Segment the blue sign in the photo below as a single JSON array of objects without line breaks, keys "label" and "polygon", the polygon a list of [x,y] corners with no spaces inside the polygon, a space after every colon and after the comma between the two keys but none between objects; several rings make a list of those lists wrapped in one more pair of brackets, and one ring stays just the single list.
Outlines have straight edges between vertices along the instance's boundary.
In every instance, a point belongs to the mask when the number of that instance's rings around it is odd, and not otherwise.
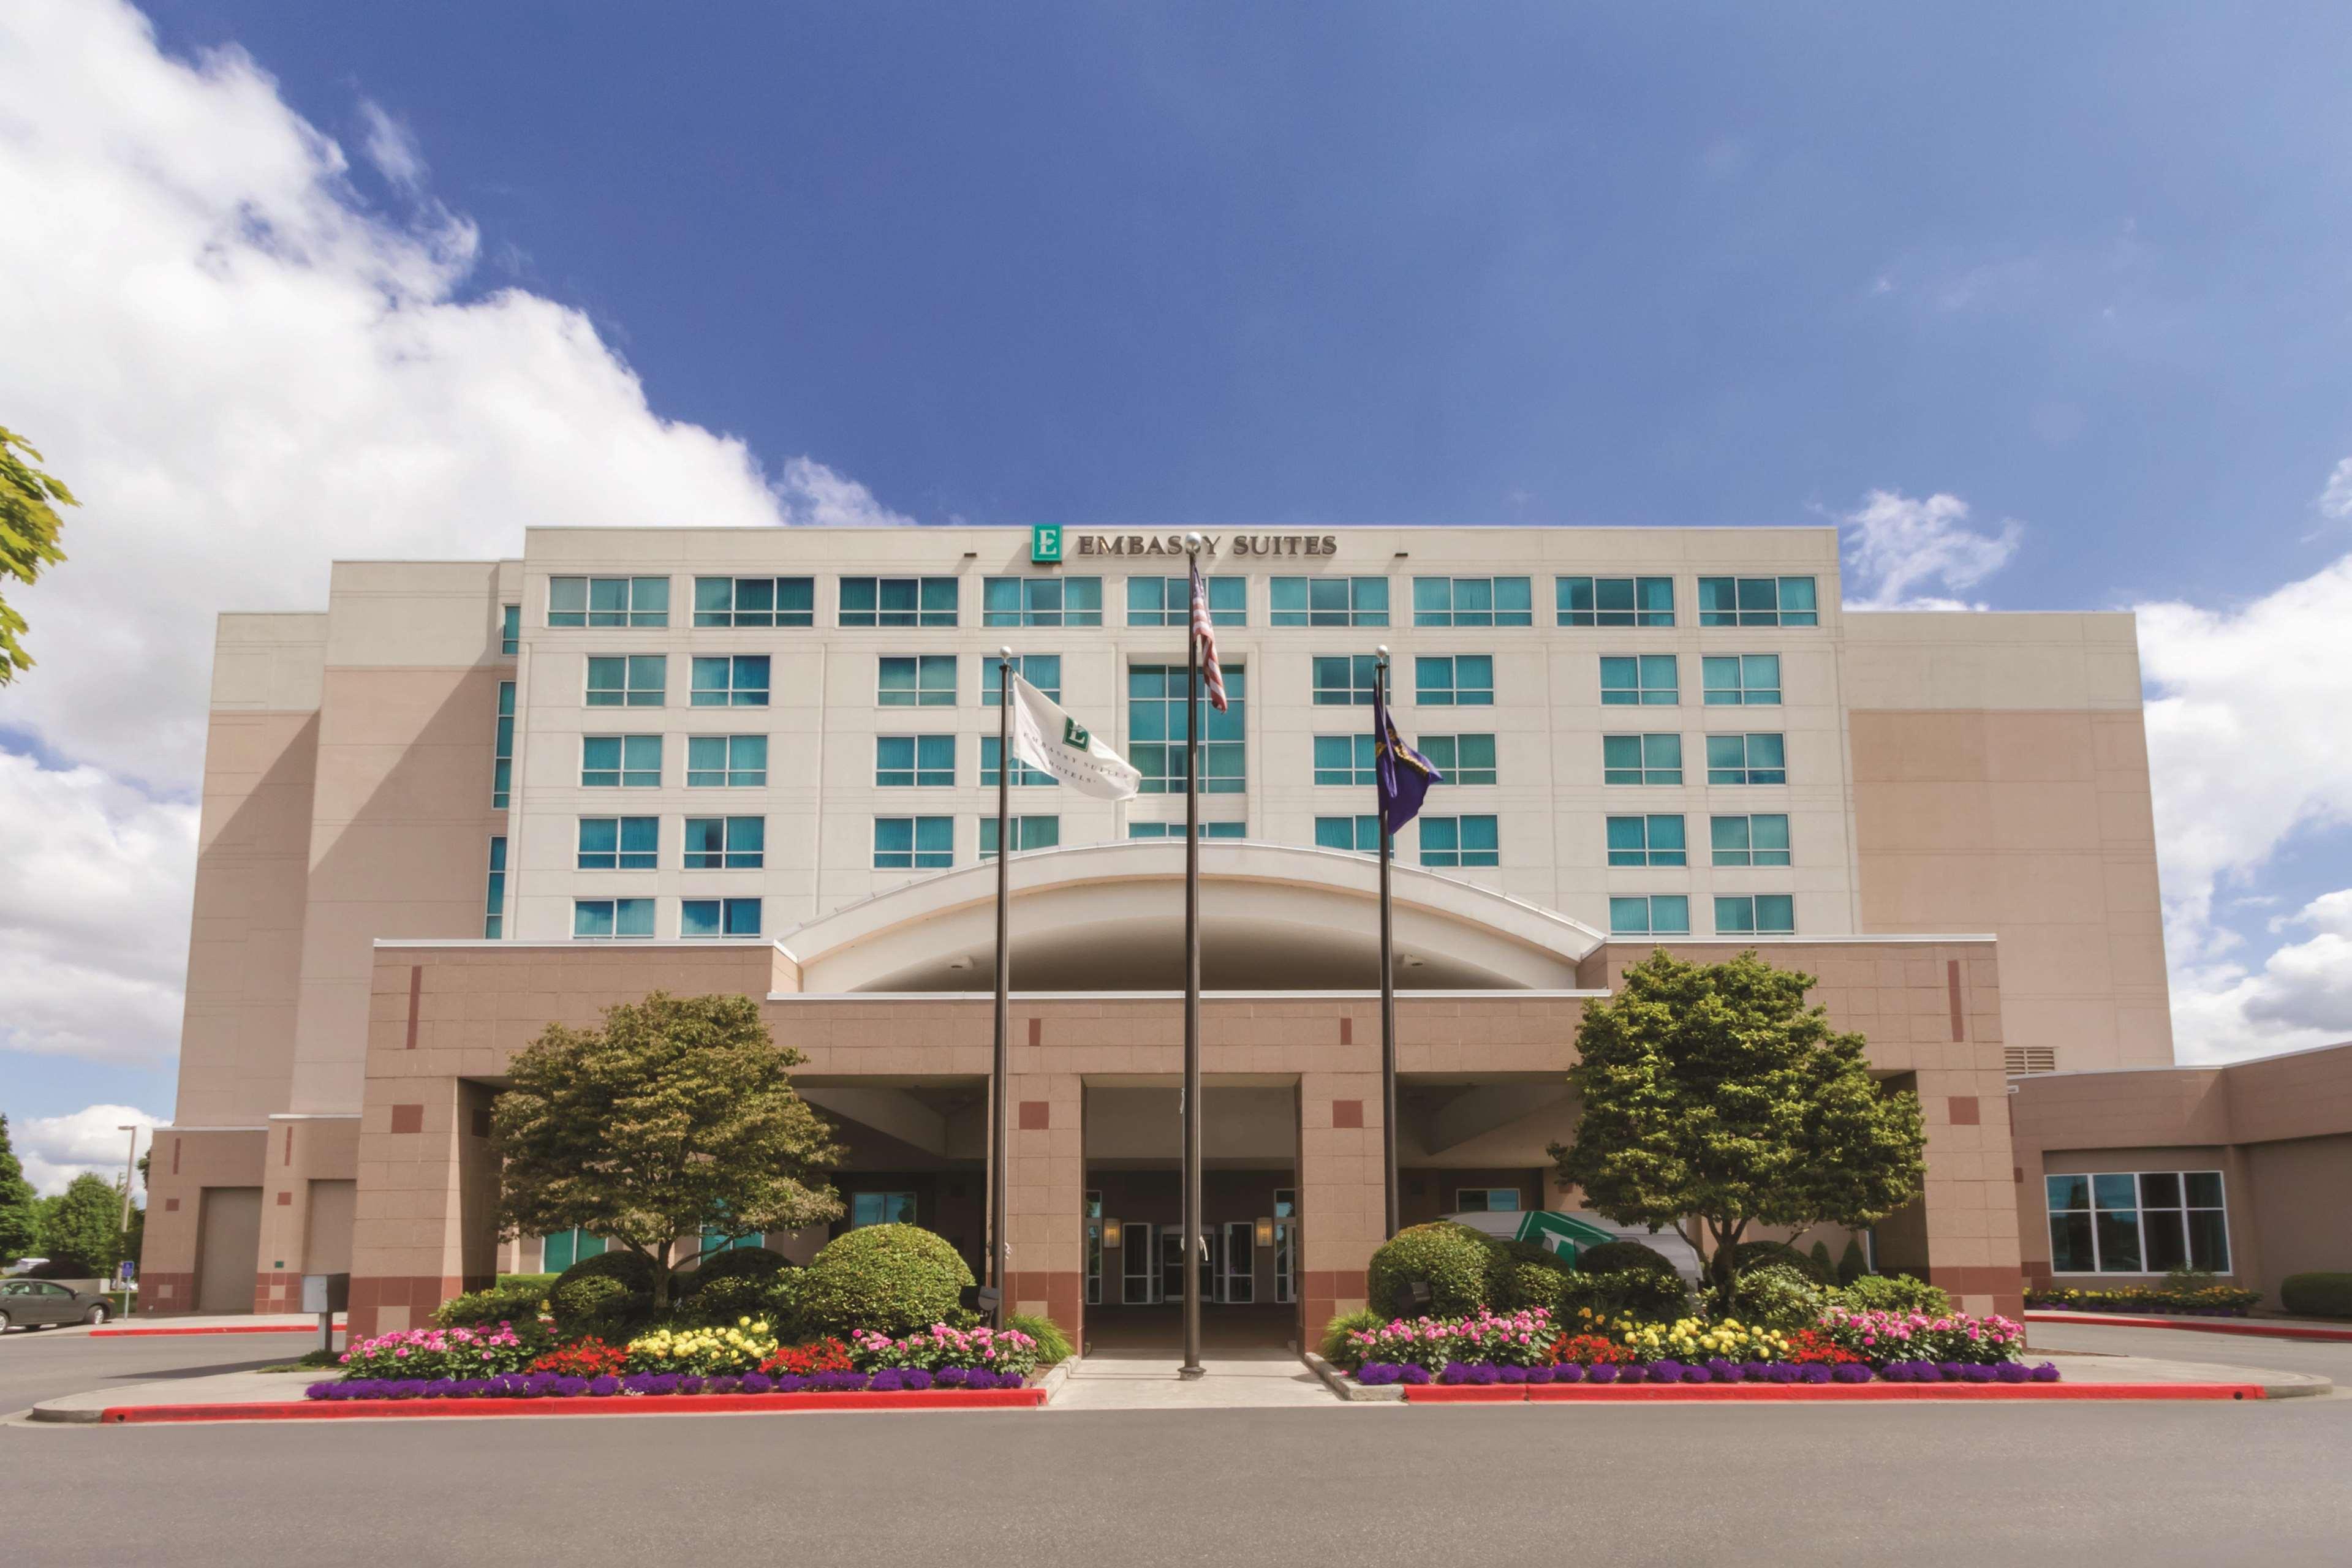
[{"label": "blue sign", "polygon": [[119,1266],[118,1278],[126,1284],[134,1279],[136,1266],[131,1260],[123,1260]]}]

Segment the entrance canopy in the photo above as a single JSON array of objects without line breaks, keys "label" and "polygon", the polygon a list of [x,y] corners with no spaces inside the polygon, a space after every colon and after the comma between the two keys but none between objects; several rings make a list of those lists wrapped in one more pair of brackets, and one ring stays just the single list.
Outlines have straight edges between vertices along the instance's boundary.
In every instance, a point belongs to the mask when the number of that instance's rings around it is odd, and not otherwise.
[{"label": "entrance canopy", "polygon": [[[1378,988],[1378,862],[1360,853],[1223,840],[1202,844],[1202,986],[1210,990],[1360,990]],[[1180,839],[1087,845],[1016,854],[1011,862],[1013,986],[1023,992],[1168,991],[1182,988],[1183,844]],[[809,993],[986,991],[993,983],[995,865],[989,862],[918,880],[783,933],[779,986]],[[1400,989],[1574,989],[1579,963],[1602,945],[1602,934],[1562,915],[1473,884],[1400,864],[1392,869]]]}]

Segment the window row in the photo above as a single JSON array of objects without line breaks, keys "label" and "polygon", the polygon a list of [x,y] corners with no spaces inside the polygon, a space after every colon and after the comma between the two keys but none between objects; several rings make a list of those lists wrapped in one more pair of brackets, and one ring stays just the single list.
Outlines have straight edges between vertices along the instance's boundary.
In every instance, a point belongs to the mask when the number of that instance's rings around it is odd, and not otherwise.
[{"label": "window row", "polygon": [[[1789,866],[1791,861],[1788,816],[1782,812],[1713,816],[1709,819],[1711,863],[1718,867]],[[1604,821],[1607,864],[1619,867],[1679,867],[1688,864],[1684,817],[1678,814],[1610,816]]]},{"label": "window row", "polygon": [[[1712,785],[1780,785],[1787,783],[1785,736],[1778,733],[1711,734],[1705,737],[1706,784]],[[1602,736],[1603,782],[1607,785],[1651,786],[1684,784],[1683,737],[1676,733]]]},{"label": "window row", "polygon": [[[661,707],[667,704],[668,660],[667,654],[587,657],[583,700],[586,706]],[[693,656],[690,660],[690,706],[769,706],[771,659],[766,655]]]},{"label": "window row", "polygon": [[2062,1175],[2044,1177],[2053,1273],[2162,1273],[2184,1268],[2226,1274],[2231,1265],[2223,1176],[2218,1170]]},{"label": "window row", "polygon": [[[844,627],[952,627],[961,623],[961,578],[953,576],[845,576],[838,580],[837,624]],[[670,580],[666,576],[582,576],[551,577],[547,623],[551,627],[667,627],[670,623]],[[1102,578],[1042,574],[982,578],[982,625],[1092,628],[1104,624]],[[1534,624],[1533,578],[1527,576],[1416,576],[1412,580],[1412,624],[1448,627],[1526,627]],[[692,622],[697,627],[807,627],[814,624],[815,580],[805,576],[695,578]],[[1555,579],[1555,625],[1601,627],[1671,627],[1677,622],[1672,576],[1561,576]],[[1390,580],[1382,576],[1270,577],[1267,618],[1273,627],[1390,625]],[[1700,626],[1817,626],[1816,580],[1809,575],[1697,578]],[[1127,625],[1182,627],[1189,620],[1189,579],[1154,576],[1127,579]],[[1247,625],[1247,579],[1219,574],[1206,579],[1212,618],[1220,625]],[[502,606],[502,648],[511,656],[519,641],[520,606]]]},{"label": "window row", "polygon": [[[677,900],[678,919],[676,935],[681,938],[756,938],[761,935],[762,899],[755,897],[686,898]],[[576,938],[655,938],[656,900],[650,897],[574,898],[572,936]]]},{"label": "window row", "polygon": [[[1610,897],[1610,930],[1616,936],[1685,936],[1690,934],[1690,898],[1684,894]],[[1793,896],[1787,894],[1722,895],[1714,898],[1715,934],[1735,936],[1794,934]]]},{"label": "window row", "polygon": [[[576,869],[586,871],[640,871],[658,869],[660,862],[660,818],[654,816],[578,818],[575,859]],[[758,816],[733,817],[688,817],[684,819],[681,868],[688,870],[763,870],[765,818]]]}]

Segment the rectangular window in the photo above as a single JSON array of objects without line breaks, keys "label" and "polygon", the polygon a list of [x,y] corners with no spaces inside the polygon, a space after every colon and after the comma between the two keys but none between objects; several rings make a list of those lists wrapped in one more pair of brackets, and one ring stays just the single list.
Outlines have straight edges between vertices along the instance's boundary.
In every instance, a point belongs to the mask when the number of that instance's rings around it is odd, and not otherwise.
[{"label": "rectangular window", "polygon": [[589,736],[583,738],[582,788],[658,788],[661,781],[662,736],[633,735],[629,736]]},{"label": "rectangular window", "polygon": [[492,808],[503,810],[509,807],[510,794],[517,682],[509,680],[499,683],[495,734],[493,793]]},{"label": "rectangular window", "polygon": [[878,737],[876,742],[876,787],[880,788],[949,788],[954,785],[955,737],[950,735]]},{"label": "rectangular window", "polygon": [[1488,867],[1499,865],[1497,818],[1490,815],[1420,818],[1420,863],[1426,867]]},{"label": "rectangular window", "polygon": [[1792,896],[1785,894],[1759,894],[1754,895],[1719,896],[1715,899],[1715,927],[1718,935],[1774,934],[1792,934],[1795,929]]},{"label": "rectangular window", "polygon": [[1608,865],[1613,866],[1682,867],[1687,863],[1684,818],[1677,814],[1607,817],[1605,826]]},{"label": "rectangular window", "polygon": [[551,578],[548,622],[551,627],[666,627],[668,623],[669,580],[666,577],[558,577]]},{"label": "rectangular window", "polygon": [[486,939],[501,939],[503,933],[503,915],[505,897],[507,840],[503,834],[489,839],[484,935]]},{"label": "rectangular window", "polygon": [[1464,734],[1456,736],[1440,735],[1421,737],[1417,747],[1438,768],[1450,786],[1491,786],[1496,784],[1496,737],[1491,734]]},{"label": "rectangular window", "polygon": [[1601,658],[1601,701],[1603,706],[1675,706],[1679,702],[1677,657],[1671,654],[1630,656],[1604,656]]},{"label": "rectangular window", "polygon": [[949,867],[953,861],[953,821],[952,817],[912,817],[876,818],[874,838],[874,864],[877,869],[929,869]]},{"label": "rectangular window", "polygon": [[1562,626],[1672,627],[1675,623],[1673,580],[1671,577],[1562,577],[1556,579],[1556,623]]},{"label": "rectangular window", "polygon": [[1486,1213],[1490,1212],[1519,1212],[1522,1207],[1522,1195],[1519,1189],[1513,1187],[1465,1187],[1456,1189],[1454,1212]]},{"label": "rectangular window", "polygon": [[1422,706],[1492,706],[1494,701],[1493,658],[1489,655],[1463,655],[1416,658],[1416,702]]},{"label": "rectangular window", "polygon": [[586,660],[585,706],[591,707],[612,706],[663,706],[666,699],[667,656],[657,655],[592,656]]},{"label": "rectangular window", "polygon": [[[1057,654],[1015,655],[1012,661],[1013,673],[1036,688],[1050,700],[1060,703],[1062,688],[1062,657]],[[1000,706],[1001,668],[1003,661],[1000,655],[989,654],[982,660],[981,704],[984,706]]]},{"label": "rectangular window", "polygon": [[1680,785],[1683,781],[1681,737],[1675,734],[1604,735],[1603,738],[1604,785]]},{"label": "rectangular window", "polygon": [[[1186,787],[1187,674],[1185,666],[1134,665],[1129,671],[1130,760],[1142,773],[1141,793],[1181,793]],[[1230,707],[1219,714],[1202,698],[1201,789],[1202,794],[1243,793],[1245,786],[1245,747],[1246,669],[1230,666],[1223,673]]]},{"label": "rectangular window", "polygon": [[1039,576],[983,579],[983,625],[1046,627],[1091,627],[1102,625],[1101,578]]},{"label": "rectangular window", "polygon": [[698,627],[806,627],[814,625],[814,578],[805,577],[697,577],[693,624]]},{"label": "rectangular window", "polygon": [[[1137,627],[1189,626],[1190,593],[1188,577],[1131,577],[1127,580],[1128,625]],[[1235,576],[1209,576],[1205,580],[1212,622],[1219,626],[1246,625],[1246,578]]]},{"label": "rectangular window", "polygon": [[848,1225],[853,1228],[885,1224],[918,1224],[917,1195],[910,1191],[887,1191],[884,1192],[860,1192],[849,1196]]},{"label": "rectangular window", "polygon": [[650,898],[626,898],[619,899],[574,899],[574,938],[653,937],[654,932],[654,900]]},{"label": "rectangular window", "polygon": [[[997,788],[1001,750],[1000,737],[993,736],[981,737],[980,785],[991,789]],[[1013,787],[1058,787],[1059,779],[1015,757],[1012,781]]]},{"label": "rectangular window", "polygon": [[[1130,822],[1127,836],[1131,840],[1183,839],[1184,824],[1181,822]],[[1218,840],[1240,841],[1246,837],[1245,823],[1241,821],[1214,821],[1200,823],[1198,836],[1204,841]]]},{"label": "rectangular window", "polygon": [[580,870],[655,870],[658,863],[658,819],[655,817],[597,817],[578,819],[576,868]]},{"label": "rectangular window", "polygon": [[1784,740],[1780,733],[1736,735],[1709,735],[1706,738],[1707,780],[1710,785],[1779,785],[1787,783]]},{"label": "rectangular window", "polygon": [[919,656],[886,656],[878,659],[877,706],[950,706],[956,705],[957,658],[953,655],[923,655]]},{"label": "rectangular window", "polygon": [[767,736],[696,736],[688,739],[687,782],[688,788],[756,788],[767,785]]},{"label": "rectangular window", "polygon": [[764,817],[689,817],[685,820],[684,867],[688,870],[757,870],[764,867]]},{"label": "rectangular window", "polygon": [[1811,627],[1818,624],[1815,578],[1804,577],[1700,577],[1698,580],[1700,626],[1769,626]]},{"label": "rectangular window", "polygon": [[1376,747],[1370,734],[1349,735],[1318,735],[1313,737],[1314,783],[1318,786],[1370,786],[1376,782]]},{"label": "rectangular window", "polygon": [[1319,816],[1315,819],[1315,841],[1318,847],[1378,855],[1381,838],[1380,819],[1375,813],[1351,816]]},{"label": "rectangular window", "polygon": [[680,937],[685,938],[726,938],[756,937],[761,934],[761,901],[759,897],[731,897],[720,899],[683,899],[680,903]]},{"label": "rectangular window", "polygon": [[771,659],[766,655],[734,655],[730,656],[697,656],[692,659],[692,706],[769,706]]},{"label": "rectangular window", "polygon": [[1651,936],[1677,936],[1689,934],[1688,897],[1681,894],[1656,894],[1643,896],[1613,896],[1609,899],[1611,929],[1613,935]]},{"label": "rectangular window", "polygon": [[1425,626],[1479,627],[1524,627],[1532,625],[1531,580],[1526,577],[1475,578],[1416,577],[1413,585],[1414,625]]},{"label": "rectangular window", "polygon": [[501,655],[507,657],[515,657],[519,652],[520,618],[521,607],[518,604],[509,604],[501,606]]},{"label": "rectangular window", "polygon": [[1276,577],[1269,580],[1272,626],[1385,626],[1389,624],[1389,582],[1385,577]]},{"label": "rectangular window", "polygon": [[1710,820],[1712,863],[1717,866],[1786,866],[1791,863],[1789,818],[1783,813],[1757,813],[1746,815],[1717,816]]},{"label": "rectangular window", "polygon": [[2226,1273],[2231,1268],[2221,1172],[2200,1171],[2051,1176],[2044,1178],[2054,1273],[2159,1273],[2181,1267]]},{"label": "rectangular window", "polygon": [[1312,664],[1312,697],[1316,706],[1372,706],[1375,699],[1378,660],[1376,655],[1315,656]]},{"label": "rectangular window", "polygon": [[[1058,846],[1059,820],[1057,816],[1022,816],[1012,819],[1015,852]],[[992,860],[997,852],[999,823],[995,816],[987,814],[979,820],[980,860]]]},{"label": "rectangular window", "polygon": [[1707,706],[1780,706],[1782,700],[1780,659],[1776,654],[1750,654],[1747,655],[1707,655],[1703,657],[1704,702]]},{"label": "rectangular window", "polygon": [[838,624],[844,627],[877,627],[954,626],[958,624],[960,605],[959,578],[951,577],[906,578],[845,577],[840,580]]}]

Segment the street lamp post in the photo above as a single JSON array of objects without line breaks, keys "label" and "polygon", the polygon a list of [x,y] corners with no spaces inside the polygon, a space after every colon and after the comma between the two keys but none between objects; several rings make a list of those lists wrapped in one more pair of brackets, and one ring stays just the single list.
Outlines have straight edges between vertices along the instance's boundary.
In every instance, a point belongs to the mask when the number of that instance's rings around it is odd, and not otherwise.
[{"label": "street lamp post", "polygon": [[[139,1129],[138,1124],[120,1124],[117,1129],[129,1134],[119,1232],[121,1250],[128,1257],[128,1236],[131,1201],[131,1188],[135,1168],[136,1146]],[[131,1316],[128,1281],[121,1281],[119,1259],[117,1272],[118,1282],[122,1283],[122,1316]]]}]

